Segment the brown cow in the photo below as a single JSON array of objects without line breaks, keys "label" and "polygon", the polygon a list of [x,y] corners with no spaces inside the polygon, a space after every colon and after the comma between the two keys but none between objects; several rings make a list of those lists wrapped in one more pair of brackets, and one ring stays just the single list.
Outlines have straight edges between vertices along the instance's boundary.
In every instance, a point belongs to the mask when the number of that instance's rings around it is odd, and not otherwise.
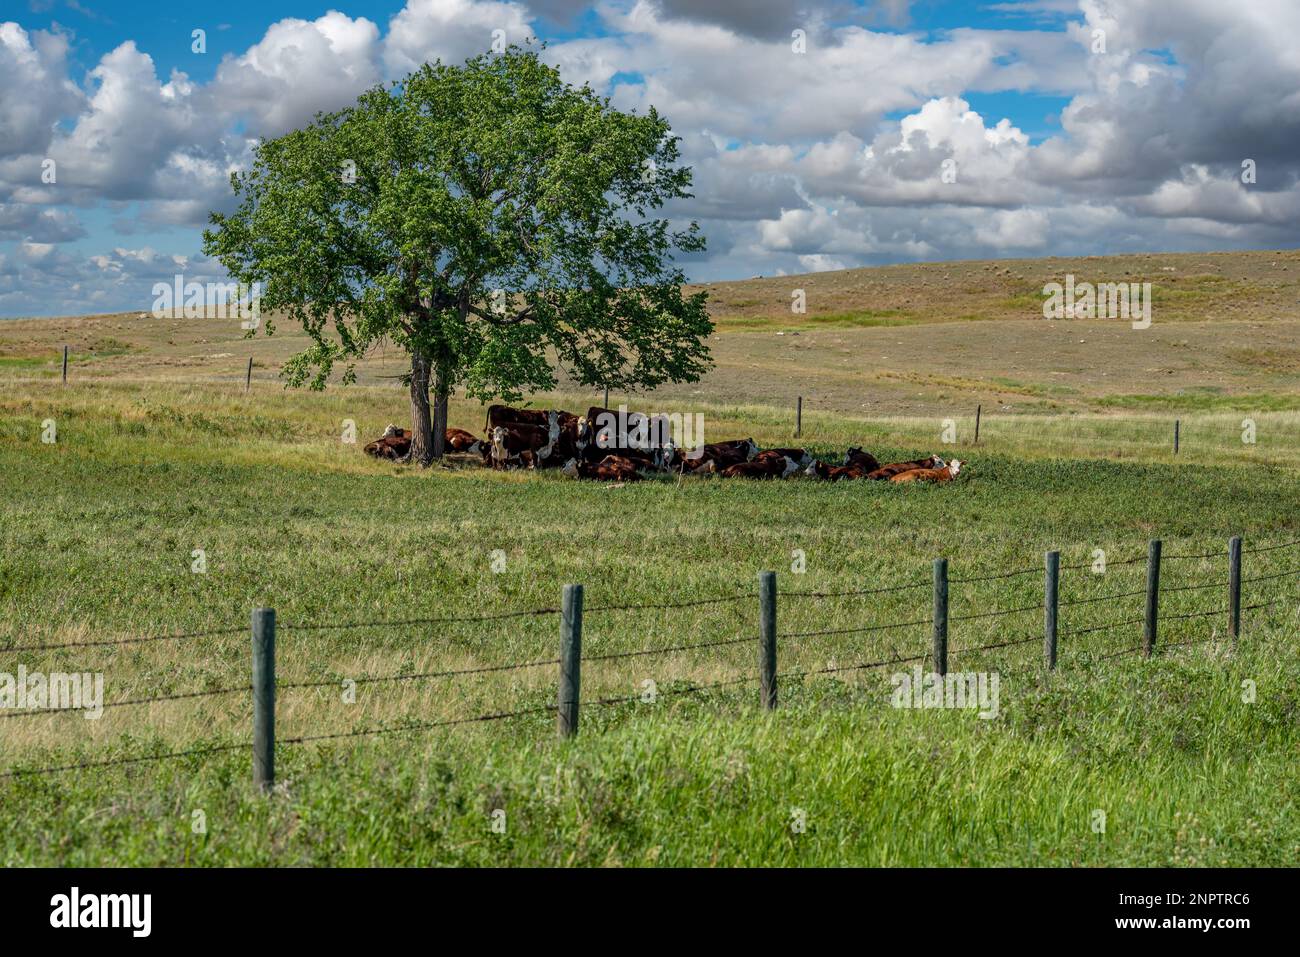
[{"label": "brown cow", "polygon": [[859,447],[851,447],[847,450],[842,466],[858,466],[868,473],[881,467],[877,459],[870,453]]},{"label": "brown cow", "polygon": [[955,459],[942,468],[926,468],[909,470],[892,476],[889,480],[892,483],[930,482],[945,482],[953,480],[960,471],[963,463]]},{"label": "brown cow", "polygon": [[671,447],[670,420],[664,415],[651,416],[627,410],[621,422],[618,410],[594,406],[588,409],[585,419],[591,442],[585,447],[585,459],[595,461],[612,452],[620,456],[641,458],[631,453],[643,453],[658,468],[665,460],[665,447]]},{"label": "brown cow", "polygon": [[758,453],[753,460],[766,456],[772,455],[788,457],[796,462],[799,467],[804,468],[813,463],[814,457],[804,448],[779,448],[777,449],[766,449]]},{"label": "brown cow", "polygon": [[866,479],[868,475],[867,470],[857,465],[831,466],[819,460],[814,462],[805,470],[805,474],[819,479],[832,481]]},{"label": "brown cow", "polygon": [[369,455],[394,461],[404,461],[409,457],[412,441],[412,435],[410,431],[401,429],[391,424],[386,427],[382,437],[364,446],[364,451]]},{"label": "brown cow", "polygon": [[785,478],[793,474],[799,467],[797,462],[787,456],[774,454],[766,456],[761,455],[750,461],[736,463],[725,468],[720,474],[725,478],[737,478],[770,479]]},{"label": "brown cow", "polygon": [[720,471],[728,466],[752,460],[759,452],[758,445],[750,438],[743,440],[731,440],[719,443],[710,443],[681,455],[679,461],[682,471],[697,471],[703,474]]},{"label": "brown cow", "polygon": [[488,407],[484,433],[489,435],[495,426],[531,425],[545,428],[548,424],[548,412],[543,410],[516,409],[506,405],[495,404]]},{"label": "brown cow", "polygon": [[886,480],[897,474],[918,469],[925,469],[942,468],[946,464],[942,458],[936,455],[932,455],[926,458],[907,462],[891,463],[871,471],[867,476],[868,479],[877,480]]},{"label": "brown cow", "polygon": [[546,428],[547,432],[547,443],[543,448],[538,450],[538,464],[542,466],[559,465],[574,457],[581,457],[589,445],[590,433],[586,420],[563,410],[549,410],[547,414]]},{"label": "brown cow", "polygon": [[637,463],[626,457],[614,455],[608,455],[596,463],[583,461],[575,457],[566,462],[562,469],[562,473],[573,478],[583,478],[622,482],[640,479]]},{"label": "brown cow", "polygon": [[504,470],[512,463],[526,466],[530,468],[535,467],[539,450],[548,445],[548,438],[546,430],[540,427],[523,425],[515,426],[497,426],[492,429],[489,437],[491,441],[484,454],[485,462],[495,469]]},{"label": "brown cow", "polygon": [[446,447],[454,452],[470,454],[482,454],[484,443],[472,434],[464,430],[452,428],[445,429]]}]

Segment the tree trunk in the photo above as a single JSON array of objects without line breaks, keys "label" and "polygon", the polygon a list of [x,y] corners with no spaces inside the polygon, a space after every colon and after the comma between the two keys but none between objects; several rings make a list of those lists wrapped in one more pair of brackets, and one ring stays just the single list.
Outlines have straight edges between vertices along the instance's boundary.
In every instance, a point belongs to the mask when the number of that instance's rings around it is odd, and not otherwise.
[{"label": "tree trunk", "polygon": [[449,376],[440,371],[435,377],[434,388],[434,400],[432,424],[432,446],[434,458],[441,458],[445,450],[445,438],[448,418],[449,400]]},{"label": "tree trunk", "polygon": [[412,431],[411,460],[424,467],[429,466],[435,454],[435,447],[440,453],[443,436],[441,432],[435,433],[431,423],[429,397],[430,374],[431,360],[426,356],[417,353],[412,355],[412,373],[410,383],[410,395],[412,419]]}]

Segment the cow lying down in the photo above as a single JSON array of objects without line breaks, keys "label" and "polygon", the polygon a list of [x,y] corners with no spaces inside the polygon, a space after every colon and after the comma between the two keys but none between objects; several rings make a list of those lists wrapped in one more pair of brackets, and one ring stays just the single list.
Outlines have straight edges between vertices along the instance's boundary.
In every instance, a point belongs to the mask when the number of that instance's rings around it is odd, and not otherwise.
[{"label": "cow lying down", "polygon": [[[373,456],[403,463],[409,459],[412,442],[412,432],[389,424],[380,438],[364,446],[364,452]],[[445,446],[448,451],[482,456],[484,452],[484,443],[465,430],[448,428],[445,432]]]},{"label": "cow lying down", "polygon": [[929,482],[947,482],[957,477],[963,463],[955,458],[941,468],[926,468],[909,470],[894,475],[889,478],[890,483]]},{"label": "cow lying down", "polygon": [[790,450],[768,450],[760,453],[752,460],[731,465],[721,471],[722,478],[783,479],[792,475],[800,468],[800,462],[783,452]]},{"label": "cow lying down", "polygon": [[389,424],[380,438],[364,446],[365,453],[375,457],[396,461],[404,461],[409,458],[412,441],[411,432]]},{"label": "cow lying down", "polygon": [[857,450],[851,450],[844,466],[830,466],[820,461],[815,461],[805,469],[805,474],[819,479],[832,481],[855,480],[887,481],[897,483],[949,481],[959,473],[962,463],[958,460],[947,463],[937,455],[911,461],[891,463],[883,466],[869,467],[875,460],[868,455],[869,462],[856,457],[852,454]]},{"label": "cow lying down", "polygon": [[638,471],[638,463],[626,457],[614,455],[607,455],[598,462],[589,462],[574,458],[569,459],[561,469],[561,473],[569,477],[622,482],[640,479]]}]

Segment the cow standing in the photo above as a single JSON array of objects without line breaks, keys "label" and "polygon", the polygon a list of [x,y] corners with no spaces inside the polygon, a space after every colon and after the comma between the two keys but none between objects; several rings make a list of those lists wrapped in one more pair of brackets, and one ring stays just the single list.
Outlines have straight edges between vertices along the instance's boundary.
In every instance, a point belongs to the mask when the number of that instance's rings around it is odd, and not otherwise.
[{"label": "cow standing", "polygon": [[490,435],[493,429],[498,426],[526,425],[544,427],[548,426],[548,413],[544,410],[516,409],[505,405],[495,404],[488,407],[485,428],[485,434]]},{"label": "cow standing", "polygon": [[665,415],[648,416],[642,413],[627,411],[620,423],[619,411],[596,406],[588,408],[585,419],[591,440],[585,450],[585,457],[590,461],[595,461],[610,453],[645,461],[657,468],[665,468],[674,458],[670,419]]},{"label": "cow standing", "polygon": [[516,424],[515,426],[497,426],[492,429],[490,435],[490,443],[484,454],[485,462],[495,469],[505,471],[512,463],[530,468],[536,467],[538,451],[548,445],[548,434],[542,427]]}]

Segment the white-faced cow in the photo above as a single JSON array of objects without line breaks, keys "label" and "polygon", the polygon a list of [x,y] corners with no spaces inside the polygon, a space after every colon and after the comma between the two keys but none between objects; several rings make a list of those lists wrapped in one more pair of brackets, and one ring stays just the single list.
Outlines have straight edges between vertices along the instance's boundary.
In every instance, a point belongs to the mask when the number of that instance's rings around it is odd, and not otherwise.
[{"label": "white-faced cow", "polygon": [[485,462],[495,469],[504,470],[514,465],[532,468],[536,467],[538,452],[548,445],[547,431],[541,427],[525,425],[497,426],[490,431],[490,443],[485,452]]},{"label": "white-faced cow", "polygon": [[891,463],[880,467],[868,473],[866,477],[872,480],[887,480],[900,473],[920,469],[942,468],[946,464],[942,458],[935,454],[925,458],[906,462]]},{"label": "white-faced cow", "polygon": [[412,436],[411,432],[389,424],[380,438],[364,446],[364,451],[369,455],[394,461],[404,461],[409,458],[412,441]]},{"label": "white-faced cow", "polygon": [[663,467],[663,462],[671,460],[671,453],[666,457],[664,449],[672,447],[670,417],[663,415],[648,416],[642,413],[623,410],[622,414],[617,410],[591,406],[585,418],[591,439],[585,450],[584,457],[589,461],[595,461],[610,453],[639,460],[643,457],[656,467]]},{"label": "white-faced cow", "polygon": [[959,460],[954,459],[945,466],[937,468],[922,468],[909,470],[894,475],[888,480],[892,483],[930,482],[946,482],[955,479],[959,473],[963,463]]}]

